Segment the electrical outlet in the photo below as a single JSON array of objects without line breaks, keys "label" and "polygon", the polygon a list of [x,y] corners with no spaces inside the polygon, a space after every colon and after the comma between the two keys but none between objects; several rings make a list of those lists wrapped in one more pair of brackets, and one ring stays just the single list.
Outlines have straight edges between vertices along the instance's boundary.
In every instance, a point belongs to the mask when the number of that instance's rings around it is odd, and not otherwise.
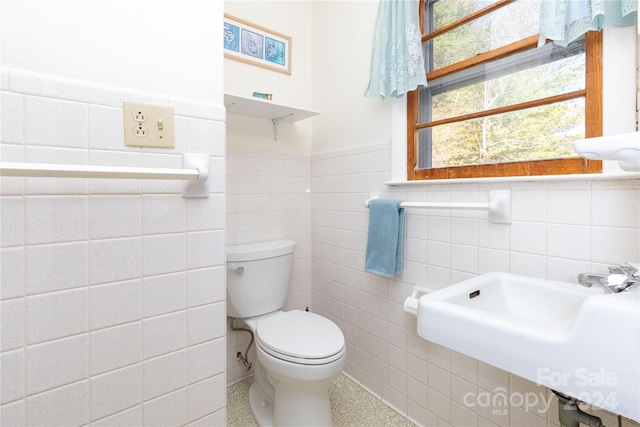
[{"label": "electrical outlet", "polygon": [[162,105],[125,101],[123,101],[125,146],[130,146],[164,148],[175,148],[175,124],[173,107]]},{"label": "electrical outlet", "polygon": [[148,136],[148,132],[147,128],[146,128],[140,124],[136,126],[135,126],[133,130],[133,133],[135,137],[143,137],[143,138]]},{"label": "electrical outlet", "polygon": [[147,121],[148,117],[145,111],[147,109],[134,109],[133,113],[132,114],[134,121],[143,123]]}]

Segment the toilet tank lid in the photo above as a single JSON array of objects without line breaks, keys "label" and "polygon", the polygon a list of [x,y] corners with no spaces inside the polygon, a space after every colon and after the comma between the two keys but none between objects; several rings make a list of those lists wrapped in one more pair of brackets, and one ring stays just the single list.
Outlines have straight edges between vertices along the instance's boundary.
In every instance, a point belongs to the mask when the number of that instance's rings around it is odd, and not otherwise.
[{"label": "toilet tank lid", "polygon": [[230,262],[255,260],[268,258],[290,254],[294,252],[296,247],[296,242],[291,240],[283,239],[281,240],[260,242],[240,245],[228,246],[226,251],[227,255],[227,261]]}]

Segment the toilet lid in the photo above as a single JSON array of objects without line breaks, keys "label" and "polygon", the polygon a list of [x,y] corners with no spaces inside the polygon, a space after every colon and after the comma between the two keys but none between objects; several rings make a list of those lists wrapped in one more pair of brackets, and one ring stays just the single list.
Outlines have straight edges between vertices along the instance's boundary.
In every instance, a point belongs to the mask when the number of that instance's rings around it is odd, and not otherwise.
[{"label": "toilet lid", "polygon": [[335,355],[343,350],[345,342],[341,330],[329,319],[313,313],[297,310],[292,310],[258,321],[256,334],[259,342],[270,353],[275,352],[283,356],[287,356],[299,359],[325,359]]}]

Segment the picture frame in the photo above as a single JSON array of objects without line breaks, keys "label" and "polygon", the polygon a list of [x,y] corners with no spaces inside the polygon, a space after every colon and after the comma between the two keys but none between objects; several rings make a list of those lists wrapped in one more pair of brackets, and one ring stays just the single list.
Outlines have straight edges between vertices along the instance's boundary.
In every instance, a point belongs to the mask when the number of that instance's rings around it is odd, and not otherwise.
[{"label": "picture frame", "polygon": [[291,75],[291,59],[292,41],[291,37],[225,13],[224,16],[223,45],[224,57],[286,74]]}]

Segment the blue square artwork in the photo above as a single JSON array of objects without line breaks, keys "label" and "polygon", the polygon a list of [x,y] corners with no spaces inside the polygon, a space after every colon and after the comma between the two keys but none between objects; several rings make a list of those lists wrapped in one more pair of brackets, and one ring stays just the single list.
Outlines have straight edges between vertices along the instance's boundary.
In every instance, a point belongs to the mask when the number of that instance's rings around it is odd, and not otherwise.
[{"label": "blue square artwork", "polygon": [[260,59],[263,59],[263,36],[259,34],[249,31],[243,28],[241,32],[242,41],[241,44],[241,53],[247,55]]},{"label": "blue square artwork", "polygon": [[280,65],[285,65],[285,45],[283,42],[279,41],[266,37],[265,40],[265,60]]},{"label": "blue square artwork", "polygon": [[225,22],[224,25],[224,49],[226,49],[237,52],[239,51],[239,27],[230,24]]}]

